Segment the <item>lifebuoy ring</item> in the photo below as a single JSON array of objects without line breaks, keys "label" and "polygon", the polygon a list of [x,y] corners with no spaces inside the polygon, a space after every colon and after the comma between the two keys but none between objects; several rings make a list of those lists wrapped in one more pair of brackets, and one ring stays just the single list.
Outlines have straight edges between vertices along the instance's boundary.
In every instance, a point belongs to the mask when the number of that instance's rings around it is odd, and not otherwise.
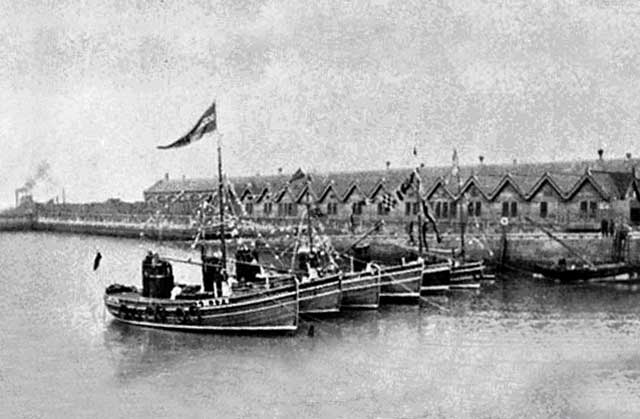
[{"label": "lifebuoy ring", "polygon": [[195,319],[198,323],[202,323],[202,318],[201,314],[200,309],[197,305],[193,305],[189,307],[188,313],[191,318],[191,319]]},{"label": "lifebuoy ring", "polygon": [[503,226],[507,226],[509,223],[509,219],[506,217],[502,217],[500,220],[500,224]]},{"label": "lifebuoy ring", "polygon": [[144,313],[147,320],[151,320],[154,319],[155,315],[155,312],[152,306],[147,306]]},{"label": "lifebuoy ring", "polygon": [[182,308],[178,307],[175,311],[176,321],[180,323],[187,323],[189,319],[188,315]]},{"label": "lifebuoy ring", "polygon": [[127,319],[129,316],[129,311],[128,307],[124,304],[121,304],[119,308],[118,313],[122,318]]},{"label": "lifebuoy ring", "polygon": [[166,311],[164,307],[160,306],[156,306],[154,312],[154,320],[159,322],[163,322],[166,321]]}]

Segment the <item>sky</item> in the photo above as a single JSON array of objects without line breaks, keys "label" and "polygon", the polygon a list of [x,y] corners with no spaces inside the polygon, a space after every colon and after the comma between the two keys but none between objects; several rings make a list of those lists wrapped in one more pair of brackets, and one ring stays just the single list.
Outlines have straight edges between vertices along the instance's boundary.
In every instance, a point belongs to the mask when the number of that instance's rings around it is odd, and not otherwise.
[{"label": "sky", "polygon": [[481,154],[486,163],[553,161],[597,158],[596,150],[603,147],[606,157],[622,157],[628,152],[640,156],[640,2],[607,0],[499,0],[242,1],[153,1],[95,0],[22,1],[0,0],[0,193],[0,207],[13,204],[15,188],[31,183],[37,200],[60,196],[64,187],[67,202],[100,201],[110,198],[142,200],[142,191],[167,173],[171,178],[215,176],[217,133],[180,150],[160,151],[155,146],[171,142],[188,132],[211,103],[216,100],[225,172],[232,176],[294,172],[299,166],[308,171],[383,169],[388,161],[393,168],[415,165],[414,146],[420,162],[429,166],[450,164],[454,147],[462,164],[475,164]]}]

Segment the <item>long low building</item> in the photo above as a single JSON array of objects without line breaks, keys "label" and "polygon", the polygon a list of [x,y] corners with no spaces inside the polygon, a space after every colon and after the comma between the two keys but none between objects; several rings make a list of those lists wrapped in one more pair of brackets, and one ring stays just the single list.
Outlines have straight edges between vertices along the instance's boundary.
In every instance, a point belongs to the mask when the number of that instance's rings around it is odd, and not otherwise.
[{"label": "long low building", "polygon": [[[409,181],[415,169],[409,168],[374,171],[325,173],[310,173],[308,178],[292,179],[292,174],[231,178],[227,185],[229,197],[242,216],[262,221],[294,222],[304,213],[303,209],[309,204],[329,221],[366,224],[381,219],[398,224],[413,221],[419,212],[418,193],[430,204],[432,214],[443,228],[456,228],[462,217],[467,225],[485,228],[495,227],[506,220],[513,225],[525,225],[524,216],[565,228],[598,228],[603,219],[634,225],[640,225],[640,204],[638,192],[640,173],[636,169],[640,160],[629,157],[618,159],[527,164],[461,166],[456,174],[451,167],[422,167],[418,170],[420,187]],[[147,205],[163,207],[174,213],[191,214],[205,200],[215,194],[218,187],[216,179],[171,179],[167,175],[143,192]],[[390,208],[389,200],[395,200],[396,205]]]}]

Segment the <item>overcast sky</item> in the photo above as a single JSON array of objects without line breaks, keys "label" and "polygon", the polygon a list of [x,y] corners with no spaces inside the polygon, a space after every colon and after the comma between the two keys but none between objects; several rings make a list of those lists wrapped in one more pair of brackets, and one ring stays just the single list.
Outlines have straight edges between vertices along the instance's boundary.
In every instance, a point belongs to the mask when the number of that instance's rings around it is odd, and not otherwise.
[{"label": "overcast sky", "polygon": [[384,168],[387,160],[395,167],[413,164],[411,150],[417,145],[420,159],[427,165],[450,164],[453,146],[457,148],[461,163],[475,163],[481,153],[487,162],[536,161],[596,158],[596,150],[603,146],[606,157],[622,157],[626,151],[640,156],[640,1],[437,0],[433,1],[225,1],[214,4],[208,1],[0,1],[0,89],[0,207],[13,203],[13,190],[41,173],[35,196],[41,200],[58,194],[64,186],[68,200],[141,199],[143,190],[169,171],[171,177],[207,177],[215,174],[214,135],[178,151],[159,151],[154,146],[175,140],[188,131],[216,97],[226,170],[231,175],[276,173],[279,167],[290,173],[300,166],[308,170],[328,171]]}]

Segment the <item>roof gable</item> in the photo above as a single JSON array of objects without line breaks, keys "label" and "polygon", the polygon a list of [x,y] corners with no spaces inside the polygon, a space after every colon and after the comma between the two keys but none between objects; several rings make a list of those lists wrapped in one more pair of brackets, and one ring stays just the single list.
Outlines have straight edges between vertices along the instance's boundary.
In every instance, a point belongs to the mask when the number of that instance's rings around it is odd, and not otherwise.
[{"label": "roof gable", "polygon": [[567,195],[566,198],[568,200],[572,199],[575,195],[581,191],[587,184],[593,187],[595,191],[599,194],[601,198],[606,200],[610,199],[598,184],[592,177],[590,173],[585,173],[582,178],[578,181]]},{"label": "roof gable", "polygon": [[541,191],[542,191],[545,185],[549,185],[550,188],[555,191],[559,198],[563,199],[564,195],[562,191],[558,186],[551,176],[546,171],[545,173],[532,188],[527,195],[527,201],[533,198]]},{"label": "roof gable", "polygon": [[505,189],[509,187],[513,189],[514,191],[520,198],[525,199],[525,196],[517,184],[513,180],[510,174],[507,173],[493,191],[490,195],[490,200],[495,200]]}]

